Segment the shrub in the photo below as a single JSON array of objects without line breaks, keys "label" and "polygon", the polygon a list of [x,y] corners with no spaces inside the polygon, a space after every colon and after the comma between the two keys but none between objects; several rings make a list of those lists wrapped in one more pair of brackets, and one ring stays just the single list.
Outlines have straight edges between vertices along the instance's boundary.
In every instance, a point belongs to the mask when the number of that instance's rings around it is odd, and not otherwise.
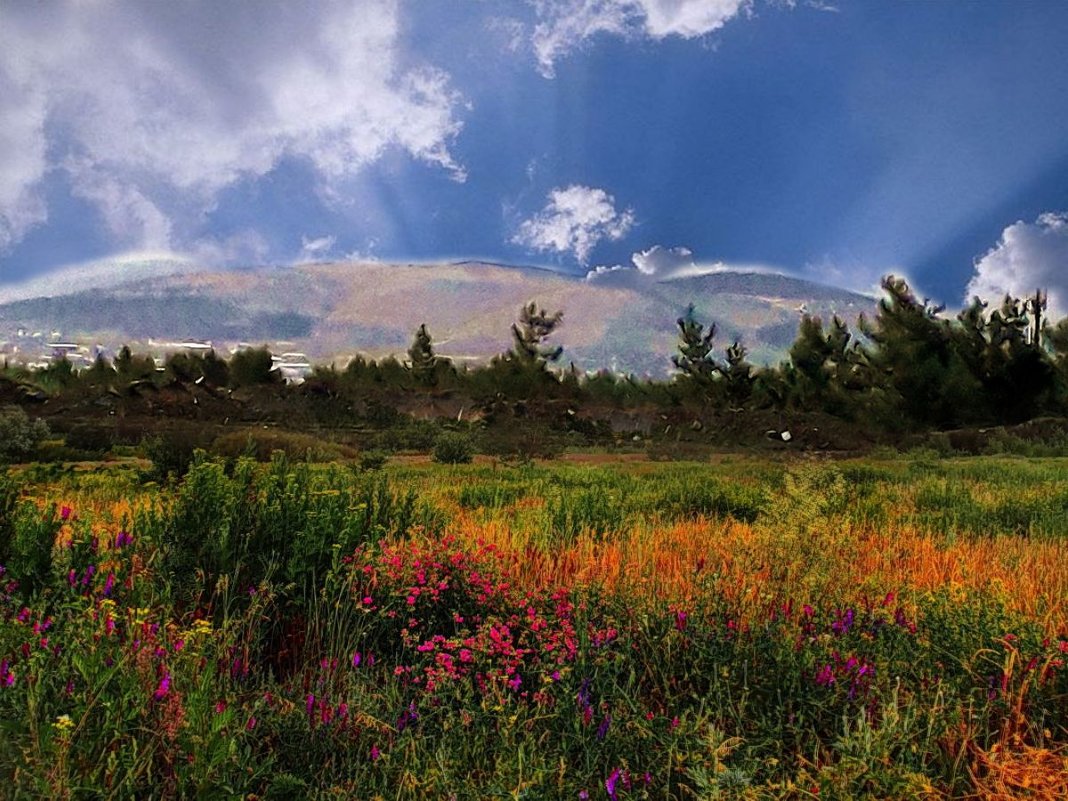
[{"label": "shrub", "polygon": [[381,450],[374,449],[364,452],[360,457],[358,463],[359,470],[362,472],[370,472],[382,469],[388,461],[389,455]]},{"label": "shrub", "polygon": [[113,431],[106,427],[95,425],[91,423],[82,423],[74,426],[68,431],[64,438],[65,445],[71,449],[97,455],[101,455],[111,449],[114,440]]},{"label": "shrub", "polygon": [[435,443],[432,457],[435,462],[446,464],[466,464],[471,462],[473,457],[473,444],[467,435],[457,432],[446,432],[439,437]]},{"label": "shrub", "polygon": [[14,460],[29,455],[49,433],[48,426],[40,419],[30,420],[25,411],[16,406],[0,407],[0,462]]},{"label": "shrub", "polygon": [[143,455],[153,463],[145,475],[146,480],[157,481],[164,481],[173,476],[180,478],[186,474],[193,460],[196,447],[192,441],[178,436],[161,436],[157,435],[143,439],[140,446]]},{"label": "shrub", "polygon": [[261,462],[270,461],[275,451],[283,451],[290,460],[303,460],[315,462],[326,462],[356,457],[355,449],[310,435],[273,429],[250,429],[224,434],[216,438],[211,446],[211,453],[230,458],[249,456]]}]

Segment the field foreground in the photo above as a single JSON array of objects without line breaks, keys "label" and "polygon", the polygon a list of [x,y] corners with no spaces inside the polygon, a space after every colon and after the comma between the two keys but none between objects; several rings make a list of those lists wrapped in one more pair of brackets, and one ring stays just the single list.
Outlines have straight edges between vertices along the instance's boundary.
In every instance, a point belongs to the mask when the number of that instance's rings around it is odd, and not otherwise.
[{"label": "field foreground", "polygon": [[717,463],[482,466],[390,465],[383,471],[289,463],[279,455],[270,464],[200,459],[182,481],[159,487],[123,466],[81,472],[30,466],[0,478],[0,796],[15,798],[510,798],[521,799],[908,798],[1057,799],[1068,795],[1068,462],[1056,459],[895,459],[795,465],[726,457]]}]

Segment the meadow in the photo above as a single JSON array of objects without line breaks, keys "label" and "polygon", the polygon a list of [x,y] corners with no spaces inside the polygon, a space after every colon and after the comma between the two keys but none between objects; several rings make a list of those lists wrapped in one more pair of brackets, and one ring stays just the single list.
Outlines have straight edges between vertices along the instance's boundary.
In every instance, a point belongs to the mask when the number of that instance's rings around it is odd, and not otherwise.
[{"label": "meadow", "polygon": [[11,468],[0,486],[0,797],[63,799],[187,798],[302,799],[1057,799],[1068,790],[1068,459],[1012,457],[939,458],[933,452],[829,461],[720,455],[702,463],[607,460],[451,465],[396,458],[379,470],[354,465],[198,457],[184,478],[154,484],[131,463]]}]

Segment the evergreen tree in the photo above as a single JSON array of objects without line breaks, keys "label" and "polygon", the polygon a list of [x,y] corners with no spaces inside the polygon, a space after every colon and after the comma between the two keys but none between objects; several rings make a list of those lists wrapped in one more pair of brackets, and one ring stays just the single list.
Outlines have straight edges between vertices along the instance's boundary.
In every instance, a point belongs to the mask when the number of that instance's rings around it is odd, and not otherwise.
[{"label": "evergreen tree", "polygon": [[207,385],[218,388],[224,387],[228,385],[230,378],[230,371],[229,366],[226,361],[218,357],[214,350],[210,350],[203,358],[201,366],[203,378]]},{"label": "evergreen tree", "polygon": [[431,386],[436,383],[437,375],[438,358],[434,352],[431,338],[424,322],[415,333],[413,342],[407,352],[409,358],[408,367],[416,381],[423,386]]},{"label": "evergreen tree", "polygon": [[884,422],[893,423],[897,415],[903,414],[906,420],[923,425],[947,427],[975,420],[978,413],[977,404],[982,398],[982,387],[955,346],[952,326],[939,317],[944,307],[918,300],[904,280],[889,275],[881,283],[888,296],[880,301],[876,318],[870,323],[862,317],[860,326],[871,342],[868,358],[875,384],[886,393],[891,415]]},{"label": "evergreen tree", "polygon": [[728,347],[726,354],[726,363],[722,369],[724,389],[728,403],[735,408],[744,407],[749,401],[753,392],[754,374],[754,366],[746,360],[747,353],[746,348],[736,339],[733,344]]},{"label": "evergreen tree", "polygon": [[558,361],[563,351],[563,346],[546,346],[544,342],[562,322],[563,314],[560,310],[551,315],[544,310],[537,307],[536,303],[532,301],[529,305],[521,307],[518,322],[512,325],[513,347],[509,354],[513,360],[521,365],[531,367],[540,371],[545,369],[549,363]]},{"label": "evergreen tree", "polygon": [[720,369],[712,354],[716,326],[713,322],[705,333],[703,324],[696,320],[694,304],[690,304],[684,316],[677,319],[679,331],[678,353],[672,357],[672,362],[686,377],[698,385],[708,389]]},{"label": "evergreen tree", "polygon": [[265,345],[258,348],[248,348],[238,351],[232,356],[229,364],[230,382],[233,387],[237,388],[268,384],[276,380],[277,374],[272,372],[273,362],[270,350]]}]

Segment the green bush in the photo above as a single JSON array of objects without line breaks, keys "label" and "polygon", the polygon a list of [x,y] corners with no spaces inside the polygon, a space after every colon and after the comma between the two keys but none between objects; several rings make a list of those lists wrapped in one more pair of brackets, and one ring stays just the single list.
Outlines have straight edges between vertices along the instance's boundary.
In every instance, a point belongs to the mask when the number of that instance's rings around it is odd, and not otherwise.
[{"label": "green bush", "polygon": [[388,461],[389,457],[388,453],[375,449],[364,452],[359,458],[358,465],[360,472],[372,472],[382,469]]},{"label": "green bush", "polygon": [[25,457],[34,451],[37,446],[49,433],[48,425],[39,419],[30,421],[24,410],[16,406],[0,407],[0,462],[11,461]]},{"label": "green bush", "polygon": [[471,440],[467,435],[457,432],[447,432],[438,437],[435,443],[432,457],[435,462],[446,464],[466,464],[472,461],[474,449]]},{"label": "green bush", "polygon": [[249,429],[221,435],[214,440],[210,449],[213,454],[230,458],[249,456],[261,462],[271,461],[274,452],[282,450],[290,460],[302,460],[314,462],[326,462],[356,458],[356,451],[350,447],[318,438],[311,435],[274,429]]}]

